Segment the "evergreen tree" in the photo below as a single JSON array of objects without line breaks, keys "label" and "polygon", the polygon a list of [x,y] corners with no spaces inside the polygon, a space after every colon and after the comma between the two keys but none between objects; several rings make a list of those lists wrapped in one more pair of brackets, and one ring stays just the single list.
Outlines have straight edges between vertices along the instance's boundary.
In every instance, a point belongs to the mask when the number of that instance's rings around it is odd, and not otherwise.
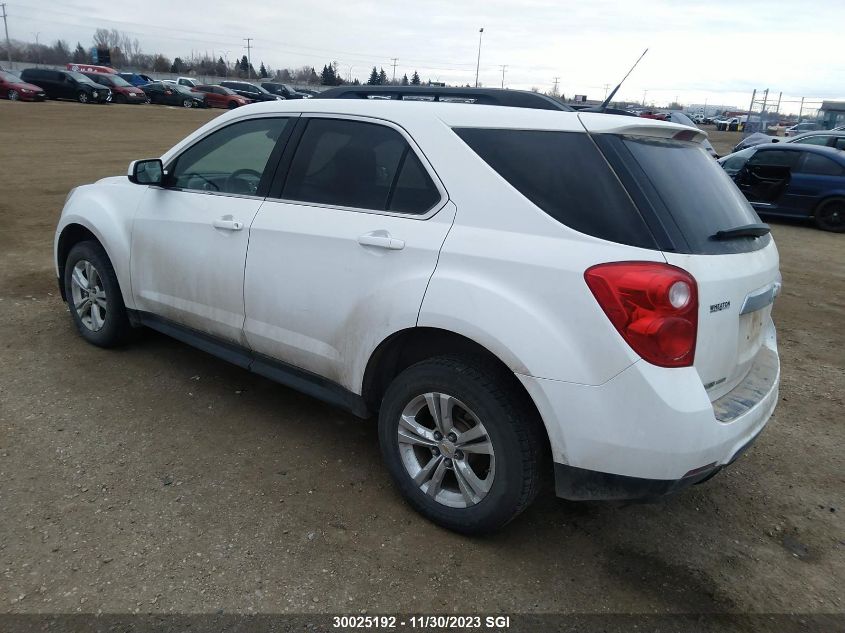
[{"label": "evergreen tree", "polygon": [[269,74],[262,60],[260,67],[259,72],[261,78],[268,78]]},{"label": "evergreen tree", "polygon": [[312,67],[310,70],[309,78],[308,78],[307,82],[309,85],[314,84],[318,84],[320,80],[320,79],[316,73],[315,69]]},{"label": "evergreen tree", "polygon": [[378,85],[379,75],[377,70],[375,66],[372,69],[370,76],[367,82],[367,85]]},{"label": "evergreen tree", "polygon": [[184,70],[184,64],[180,58],[176,57],[173,62],[171,66],[170,72],[176,74],[181,74]]},{"label": "evergreen tree", "polygon": [[389,83],[386,73],[383,68],[381,68],[378,77],[378,85],[388,85]]},{"label": "evergreen tree", "polygon": [[401,85],[403,86],[407,86],[409,85],[409,81],[407,75],[408,74],[404,74],[402,79],[401,81]]},{"label": "evergreen tree", "polygon": [[243,73],[247,73],[250,65],[248,59],[246,55],[243,55],[241,59],[239,64],[239,68]]},{"label": "evergreen tree", "polygon": [[411,85],[420,85],[421,81],[417,71],[414,71],[411,81]]},{"label": "evergreen tree", "polygon": [[86,51],[78,41],[76,49],[73,53],[72,60],[73,63],[86,63],[88,60],[88,55]]},{"label": "evergreen tree", "polygon": [[320,76],[321,84],[329,86],[336,85],[336,75],[333,66],[329,65],[324,65]]}]

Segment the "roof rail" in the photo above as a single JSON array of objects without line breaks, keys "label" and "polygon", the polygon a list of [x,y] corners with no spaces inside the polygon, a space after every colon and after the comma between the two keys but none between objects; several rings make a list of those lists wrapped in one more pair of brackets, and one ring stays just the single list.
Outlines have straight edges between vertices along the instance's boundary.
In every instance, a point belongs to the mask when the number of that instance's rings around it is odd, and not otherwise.
[{"label": "roof rail", "polygon": [[475,88],[420,86],[393,86],[354,85],[350,86],[341,86],[324,91],[313,97],[321,99],[381,99],[419,101],[457,102],[548,110],[573,111],[571,107],[552,97],[542,94],[528,91],[485,88]]}]

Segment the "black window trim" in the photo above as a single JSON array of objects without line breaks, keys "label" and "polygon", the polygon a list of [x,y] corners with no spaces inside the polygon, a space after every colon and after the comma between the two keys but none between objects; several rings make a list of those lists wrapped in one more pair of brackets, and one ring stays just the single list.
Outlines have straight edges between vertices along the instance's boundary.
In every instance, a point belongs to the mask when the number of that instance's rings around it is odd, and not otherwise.
[{"label": "black window trim", "polygon": [[267,118],[284,119],[290,119],[293,124],[287,126],[271,152],[256,195],[238,194],[215,191],[188,189],[178,187],[150,185],[157,189],[204,195],[209,195],[243,199],[264,200],[268,197],[268,193],[272,186],[283,154],[299,122],[300,113],[264,113],[256,115],[242,116],[218,126],[210,130],[183,147],[179,148],[178,153],[168,159],[164,167],[163,172],[166,177],[173,166],[183,154],[208,137],[233,125],[244,122]]},{"label": "black window trim", "polygon": [[[280,164],[277,168],[276,175],[267,195],[267,200],[301,206],[308,206],[360,213],[398,217],[423,221],[431,218],[443,209],[450,200],[448,192],[428,159],[410,135],[401,125],[386,119],[356,115],[328,113],[313,113],[303,112],[294,130]],[[423,214],[344,206],[283,198],[282,193],[292,162],[307,124],[312,119],[348,120],[385,126],[395,130],[402,136],[434,184],[440,196],[439,200]],[[403,155],[403,165],[407,155],[406,151]]]}]

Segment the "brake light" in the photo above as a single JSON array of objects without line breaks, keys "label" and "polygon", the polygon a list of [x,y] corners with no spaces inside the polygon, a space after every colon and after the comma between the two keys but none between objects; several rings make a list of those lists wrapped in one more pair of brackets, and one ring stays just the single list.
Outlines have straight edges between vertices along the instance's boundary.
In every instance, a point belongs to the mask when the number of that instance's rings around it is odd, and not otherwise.
[{"label": "brake light", "polygon": [[696,281],[690,274],[679,268],[663,263],[635,262],[617,262],[593,266],[584,273],[586,283],[609,319],[632,349],[646,361],[661,367],[683,367],[693,365],[697,332],[698,301]]}]

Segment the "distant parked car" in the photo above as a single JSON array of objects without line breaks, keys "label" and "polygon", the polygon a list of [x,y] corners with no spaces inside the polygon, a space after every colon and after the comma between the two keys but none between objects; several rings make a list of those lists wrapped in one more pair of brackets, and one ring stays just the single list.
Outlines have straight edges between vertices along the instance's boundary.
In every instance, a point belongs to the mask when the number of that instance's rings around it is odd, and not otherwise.
[{"label": "distant parked car", "polygon": [[230,89],[220,85],[199,85],[193,88],[193,92],[201,92],[205,94],[206,102],[209,107],[225,108],[232,109],[250,103],[250,100],[237,94]]},{"label": "distant parked car", "polygon": [[124,72],[116,74],[129,83],[134,86],[139,87],[155,82],[155,79],[148,75],[138,73]]},{"label": "distant parked car", "polygon": [[821,131],[807,132],[790,137],[785,143],[791,143],[815,145],[831,147],[841,150],[845,150],[845,130],[841,131],[830,130],[832,131]]},{"label": "distant parked car", "polygon": [[261,87],[248,82],[238,81],[223,81],[219,84],[232,90],[236,93],[255,102],[266,101],[271,101],[284,100],[284,98],[273,94]]},{"label": "distant parked car", "polygon": [[0,71],[0,98],[6,98],[12,101],[44,101],[46,97],[45,92],[41,87],[24,81],[18,76],[6,71]]},{"label": "distant parked car", "polygon": [[195,79],[187,77],[180,77],[175,81],[179,85],[185,86],[189,88],[195,88],[200,83]]},{"label": "distant parked car", "polygon": [[639,117],[645,118],[664,121],[669,120],[669,114],[665,112],[659,112],[651,110],[647,110],[640,113]]},{"label": "distant parked car", "polygon": [[264,82],[260,84],[262,88],[275,95],[283,97],[285,99],[296,99],[311,98],[311,95],[297,90],[286,84],[275,82]]},{"label": "distant parked car", "polygon": [[119,104],[144,104],[147,100],[145,93],[139,88],[133,86],[116,74],[106,74],[95,72],[83,72],[83,74],[88,77],[96,83],[108,87],[112,93],[112,102]]},{"label": "distant parked car", "polygon": [[820,127],[817,123],[813,122],[803,122],[787,128],[786,127],[785,134],[786,137],[793,136],[805,132],[814,131],[820,129]]},{"label": "distant parked car", "polygon": [[718,161],[759,214],[811,219],[820,229],[837,232],[845,232],[845,152],[828,147],[791,143],[758,145],[724,157]]},{"label": "distant parked car", "polygon": [[187,108],[196,107],[208,107],[205,98],[205,94],[192,91],[185,87],[174,84],[161,82],[155,82],[141,87],[152,105],[153,104],[180,106]]},{"label": "distant parked car", "polygon": [[41,87],[50,99],[70,99],[85,103],[107,103],[111,97],[110,89],[96,83],[80,72],[43,69],[39,68],[28,68],[21,73],[21,78],[24,82],[34,84]]}]

